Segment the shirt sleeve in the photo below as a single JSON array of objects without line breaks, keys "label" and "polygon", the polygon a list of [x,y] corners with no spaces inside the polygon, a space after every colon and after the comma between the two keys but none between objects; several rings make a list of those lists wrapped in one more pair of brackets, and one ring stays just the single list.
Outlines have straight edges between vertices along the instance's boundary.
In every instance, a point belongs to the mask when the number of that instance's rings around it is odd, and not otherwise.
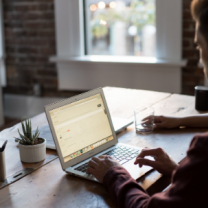
[{"label": "shirt sleeve", "polygon": [[162,193],[158,193],[150,197],[145,191],[130,175],[127,170],[121,167],[113,167],[109,169],[104,178],[104,184],[108,190],[117,207],[122,208],[182,208],[187,207],[191,208],[202,207],[208,207],[207,193],[208,181],[208,133],[195,136],[191,143],[189,150],[188,150],[186,159],[183,162],[174,172],[172,176],[172,185],[167,191]]}]

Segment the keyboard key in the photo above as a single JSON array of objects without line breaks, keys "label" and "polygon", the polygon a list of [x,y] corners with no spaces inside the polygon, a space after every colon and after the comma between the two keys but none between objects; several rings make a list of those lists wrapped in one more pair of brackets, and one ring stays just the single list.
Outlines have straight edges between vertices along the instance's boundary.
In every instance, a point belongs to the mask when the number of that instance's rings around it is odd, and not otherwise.
[{"label": "keyboard key", "polygon": [[[121,146],[117,147],[116,147],[105,153],[102,155],[109,155],[116,159],[121,164],[123,164],[127,162],[132,159],[137,157],[140,151],[133,148]],[[76,168],[75,169],[75,170],[80,171],[84,173],[86,173],[86,171],[88,167],[88,161],[87,163],[83,164]]]},{"label": "keyboard key", "polygon": [[125,159],[123,160],[121,160],[120,163],[121,165],[129,161]]},{"label": "keyboard key", "polygon": [[133,152],[132,150],[132,153],[136,153],[136,154],[140,152],[138,150],[134,150]]}]

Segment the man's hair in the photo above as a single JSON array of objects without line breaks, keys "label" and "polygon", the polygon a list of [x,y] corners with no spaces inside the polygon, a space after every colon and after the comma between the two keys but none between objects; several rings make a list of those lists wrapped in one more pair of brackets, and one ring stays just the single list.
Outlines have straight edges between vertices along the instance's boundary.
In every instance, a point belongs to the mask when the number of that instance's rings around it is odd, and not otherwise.
[{"label": "man's hair", "polygon": [[208,0],[193,0],[191,4],[191,12],[193,17],[195,21],[199,22],[199,30],[204,37],[208,45]]}]

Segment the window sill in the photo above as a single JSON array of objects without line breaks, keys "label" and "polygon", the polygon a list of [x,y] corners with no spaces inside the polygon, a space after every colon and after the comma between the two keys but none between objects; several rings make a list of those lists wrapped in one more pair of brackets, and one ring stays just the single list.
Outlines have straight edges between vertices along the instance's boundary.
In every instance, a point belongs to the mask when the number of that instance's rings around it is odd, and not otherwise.
[{"label": "window sill", "polygon": [[181,67],[186,66],[187,61],[185,60],[178,61],[172,60],[168,60],[158,59],[154,57],[144,57],[124,56],[106,56],[96,55],[92,55],[90,56],[68,57],[58,57],[56,56],[50,57],[50,62],[59,63],[63,62],[86,63],[103,63],[110,64],[108,63],[115,64],[132,64],[147,65],[145,66],[151,65],[164,66]]}]

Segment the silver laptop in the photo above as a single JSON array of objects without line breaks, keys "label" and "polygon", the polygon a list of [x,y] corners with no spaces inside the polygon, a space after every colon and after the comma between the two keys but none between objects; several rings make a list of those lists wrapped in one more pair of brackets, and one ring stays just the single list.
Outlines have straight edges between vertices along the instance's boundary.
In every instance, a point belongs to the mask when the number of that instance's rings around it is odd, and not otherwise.
[{"label": "silver laptop", "polygon": [[45,107],[45,111],[61,164],[64,171],[72,175],[74,175],[94,181],[97,181],[93,175],[87,174],[86,170],[88,165],[88,163],[92,156],[110,155],[118,160],[128,171],[134,179],[137,179],[153,168],[146,166],[140,168],[134,164],[134,160],[141,150],[141,148],[124,144],[118,143],[109,111],[102,88],[99,88],[46,106]]}]

